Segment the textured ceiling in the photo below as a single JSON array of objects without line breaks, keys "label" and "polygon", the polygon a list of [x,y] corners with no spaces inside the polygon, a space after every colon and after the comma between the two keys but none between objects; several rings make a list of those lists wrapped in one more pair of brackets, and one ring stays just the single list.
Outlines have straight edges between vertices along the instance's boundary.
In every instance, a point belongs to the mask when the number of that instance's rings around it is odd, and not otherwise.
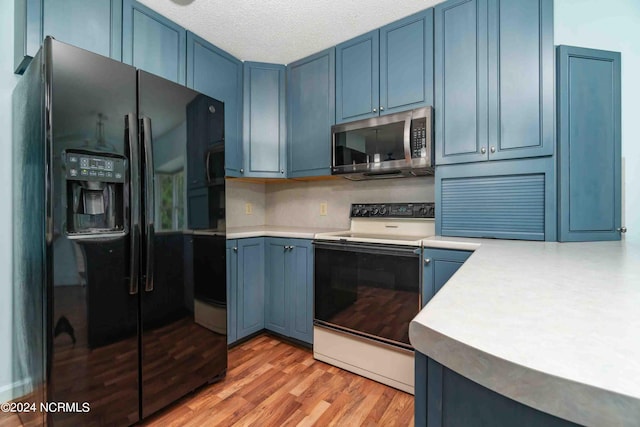
[{"label": "textured ceiling", "polygon": [[242,60],[278,63],[286,64],[401,18],[439,3],[444,0],[251,0],[138,0],[142,3]]}]

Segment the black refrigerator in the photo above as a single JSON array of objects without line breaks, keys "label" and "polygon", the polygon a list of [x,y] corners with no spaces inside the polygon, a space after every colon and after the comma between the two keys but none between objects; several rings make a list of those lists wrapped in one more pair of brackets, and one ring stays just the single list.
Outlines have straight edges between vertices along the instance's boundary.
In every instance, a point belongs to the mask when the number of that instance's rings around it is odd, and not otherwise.
[{"label": "black refrigerator", "polygon": [[[13,375],[16,383],[23,384],[19,401],[36,403],[38,411],[21,415],[34,424],[69,425],[132,425],[204,384],[223,378],[227,367],[225,247],[224,103],[130,66],[47,38],[14,91],[13,206],[14,216],[13,251]],[[43,412],[40,403],[66,403]]]}]

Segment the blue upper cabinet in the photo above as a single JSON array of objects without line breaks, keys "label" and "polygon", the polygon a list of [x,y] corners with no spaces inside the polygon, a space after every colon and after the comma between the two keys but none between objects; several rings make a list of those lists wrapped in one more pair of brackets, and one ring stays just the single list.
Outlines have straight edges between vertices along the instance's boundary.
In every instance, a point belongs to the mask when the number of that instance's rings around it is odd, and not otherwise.
[{"label": "blue upper cabinet", "polygon": [[428,9],[381,28],[380,33],[380,114],[392,113],[414,108],[433,105],[433,9]]},{"label": "blue upper cabinet", "polygon": [[559,241],[619,240],[621,231],[621,116],[620,53],[565,46],[557,48],[558,120],[559,168]]},{"label": "blue upper cabinet", "polygon": [[266,178],[286,178],[286,128],[285,105],[285,69],[284,65],[249,62],[244,62],[244,121],[243,125],[244,165],[244,176]]},{"label": "blue upper cabinet", "polygon": [[122,61],[126,63],[180,84],[186,84],[186,30],[150,9],[133,0],[124,0],[123,7]]},{"label": "blue upper cabinet", "polygon": [[379,100],[379,30],[375,30],[336,46],[336,124],[361,119],[378,116]]},{"label": "blue upper cabinet", "polygon": [[288,145],[288,177],[331,175],[331,127],[335,122],[335,49],[332,48],[287,65],[287,91],[288,101],[287,105]]},{"label": "blue upper cabinet", "polygon": [[436,122],[436,164],[449,164],[491,160],[512,159],[552,155],[554,151],[553,24],[553,0],[450,0],[435,7],[435,100]]},{"label": "blue upper cabinet", "polygon": [[435,6],[435,106],[435,148],[437,164],[461,163],[485,160],[487,156],[488,134],[487,130],[488,100],[487,67],[488,62],[487,41],[487,0],[451,0]]},{"label": "blue upper cabinet", "polygon": [[187,32],[187,86],[202,93],[221,101],[225,103],[225,166],[226,176],[242,176],[242,161],[243,157],[242,144],[242,62],[231,55],[212,45],[191,32]]},{"label": "blue upper cabinet", "polygon": [[427,9],[381,28],[365,34],[336,46],[336,124],[402,111],[433,104],[433,9]]},{"label": "blue upper cabinet", "polygon": [[122,0],[95,0],[89,2],[85,0],[15,0],[15,72],[22,73],[41,45],[43,39],[47,36],[51,36],[58,40],[117,60],[121,60],[122,14]]},{"label": "blue upper cabinet", "polygon": [[554,71],[553,18],[553,0],[489,0],[488,14],[489,24],[489,159],[494,160],[543,156],[554,154]]}]

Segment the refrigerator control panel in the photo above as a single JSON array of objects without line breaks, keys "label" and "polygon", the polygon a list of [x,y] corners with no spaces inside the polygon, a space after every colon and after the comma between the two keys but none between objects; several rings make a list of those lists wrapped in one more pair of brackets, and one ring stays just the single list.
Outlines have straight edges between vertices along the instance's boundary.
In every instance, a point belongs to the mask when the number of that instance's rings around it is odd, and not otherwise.
[{"label": "refrigerator control panel", "polygon": [[77,152],[71,152],[67,151],[65,154],[66,160],[66,180],[91,181],[125,183],[126,171],[125,159],[120,157],[113,157]]}]

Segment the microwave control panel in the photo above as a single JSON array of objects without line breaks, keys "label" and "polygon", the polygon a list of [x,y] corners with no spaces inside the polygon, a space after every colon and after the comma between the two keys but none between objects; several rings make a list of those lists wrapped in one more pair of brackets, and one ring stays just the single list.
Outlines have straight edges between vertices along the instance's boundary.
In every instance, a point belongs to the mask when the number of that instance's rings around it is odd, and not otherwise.
[{"label": "microwave control panel", "polygon": [[432,202],[425,202],[421,203],[388,203],[362,204],[352,204],[350,218],[374,217],[385,218],[434,218],[435,214],[435,204]]},{"label": "microwave control panel", "polygon": [[424,117],[420,118],[411,120],[411,134],[410,138],[411,156],[413,158],[423,158],[427,157],[427,149],[428,151],[427,142],[427,134],[428,130],[426,121],[428,120]]}]

